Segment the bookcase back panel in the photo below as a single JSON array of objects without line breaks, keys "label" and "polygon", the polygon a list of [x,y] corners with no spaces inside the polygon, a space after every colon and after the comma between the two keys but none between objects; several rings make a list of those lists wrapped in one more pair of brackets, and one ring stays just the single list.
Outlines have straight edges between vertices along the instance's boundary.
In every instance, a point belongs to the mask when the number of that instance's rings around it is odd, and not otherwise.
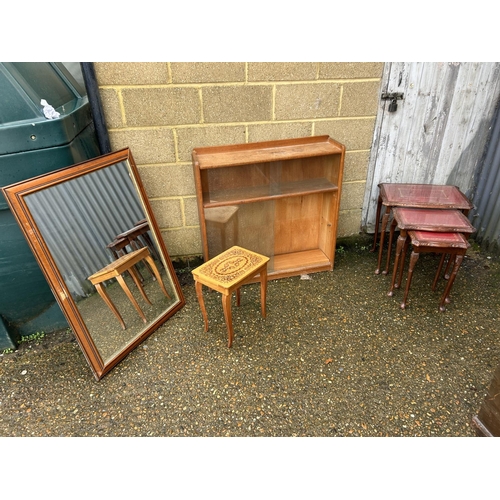
[{"label": "bookcase back panel", "polygon": [[275,241],[274,254],[281,254],[313,249],[318,247],[320,227],[320,215],[322,211],[322,194],[316,194],[314,195],[285,198],[281,199],[276,202],[276,214],[274,224]]},{"label": "bookcase back panel", "polygon": [[271,178],[271,167],[269,163],[257,164],[233,167],[226,167],[202,171],[202,177],[207,177],[207,188],[208,192],[218,192],[224,190],[236,190],[260,186],[267,186]]}]

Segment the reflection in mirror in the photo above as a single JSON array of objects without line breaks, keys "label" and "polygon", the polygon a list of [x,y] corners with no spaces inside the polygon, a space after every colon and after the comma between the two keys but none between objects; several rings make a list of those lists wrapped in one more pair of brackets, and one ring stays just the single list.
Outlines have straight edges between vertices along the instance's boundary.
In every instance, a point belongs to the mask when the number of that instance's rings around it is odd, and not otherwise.
[{"label": "reflection in mirror", "polygon": [[[52,287],[98,379],[157,327],[184,304],[181,290],[151,211],[130,152],[126,149],[94,160],[3,189],[22,227],[27,228],[16,209],[18,203],[24,203],[34,232],[26,235],[51,285],[61,280],[62,291]],[[14,191],[23,193],[14,197]]]}]

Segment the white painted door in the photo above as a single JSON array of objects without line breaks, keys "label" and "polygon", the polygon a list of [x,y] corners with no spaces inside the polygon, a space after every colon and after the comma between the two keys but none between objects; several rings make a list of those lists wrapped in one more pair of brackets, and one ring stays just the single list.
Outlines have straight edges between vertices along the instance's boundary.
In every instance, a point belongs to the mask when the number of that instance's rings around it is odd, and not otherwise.
[{"label": "white painted door", "polygon": [[374,231],[378,185],[382,182],[430,183],[456,185],[469,197],[474,186],[474,176],[484,151],[493,115],[500,93],[500,63],[442,62],[427,63],[386,63],[381,86],[382,92],[393,93],[403,93],[403,100],[397,100],[397,111],[388,111],[390,102],[380,99],[373,140],[362,215],[362,228],[369,233]]}]

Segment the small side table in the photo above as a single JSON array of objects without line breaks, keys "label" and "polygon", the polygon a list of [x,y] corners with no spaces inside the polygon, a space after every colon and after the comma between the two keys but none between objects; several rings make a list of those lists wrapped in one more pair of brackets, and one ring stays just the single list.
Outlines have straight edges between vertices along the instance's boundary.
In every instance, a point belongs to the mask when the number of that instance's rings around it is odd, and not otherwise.
[{"label": "small side table", "polygon": [[147,248],[143,247],[130,253],[122,255],[116,260],[111,263],[87,278],[95,286],[98,293],[119,321],[123,329],[127,328],[124,321],[102,285],[103,282],[112,278],[116,279],[127,296],[142,319],[145,324],[147,319],[123,278],[122,274],[128,271],[137,287],[144,300],[151,305],[151,303],[144,290],[134,268],[135,264],[143,260],[147,261],[154,273],[157,281],[164,294],[169,298],[170,297],[164,285],[159,272]]},{"label": "small side table", "polygon": [[[403,268],[406,256],[406,252],[408,239],[408,231],[412,230],[421,231],[428,231],[436,233],[444,232],[463,233],[467,238],[476,230],[464,214],[458,210],[447,210],[414,208],[394,207],[393,212],[394,218],[390,229],[391,239],[396,227],[400,228],[400,234],[397,240],[395,259],[392,278],[390,289],[387,295],[392,296],[394,288],[399,288],[401,283]],[[390,257],[391,251],[391,247],[388,250],[388,257]],[[396,279],[399,271],[399,280]]]},{"label": "small side table", "polygon": [[[109,249],[115,260],[128,253],[127,246],[131,245],[127,238],[119,238],[110,243],[105,247]],[[138,268],[134,266],[135,271],[141,282],[145,281],[144,280],[141,273]],[[132,249],[136,250],[140,247],[135,247]],[[132,277],[131,273],[128,271],[126,272]],[[155,279],[154,276],[153,274],[153,279]]]},{"label": "small side table", "polygon": [[225,320],[228,332],[228,347],[232,346],[234,333],[232,323],[231,300],[232,292],[236,290],[238,307],[240,303],[240,286],[253,280],[256,275],[260,275],[261,306],[262,317],[266,317],[267,269],[268,257],[256,253],[237,246],[233,246],[192,271],[195,284],[196,292],[204,320],[205,332],[208,331],[208,319],[203,297],[202,285],[222,293],[222,302]]},{"label": "small side table", "polygon": [[[376,216],[376,222],[373,246],[371,251],[375,251],[379,226],[381,210],[382,206],[385,206],[385,211],[382,217],[382,224],[379,242],[379,250],[377,268],[374,274],[379,274],[382,261],[384,239],[388,221],[393,207],[433,208],[436,209],[457,209],[462,211],[466,216],[473,205],[467,198],[456,186],[446,185],[420,184],[402,183],[379,183],[379,193]],[[382,274],[388,274],[389,262],[387,261],[386,267]],[[389,247],[392,243],[390,238]]]},{"label": "small side table", "polygon": [[410,259],[407,281],[403,300],[400,307],[406,309],[407,299],[415,265],[421,253],[428,252],[441,253],[443,257],[440,262],[431,290],[435,290],[437,280],[441,271],[445,254],[451,254],[453,261],[453,269],[447,283],[439,304],[439,309],[441,312],[445,311],[445,304],[449,302],[449,297],[450,291],[466,252],[470,245],[462,233],[444,232],[413,231],[409,231],[408,235],[413,247]]},{"label": "small side table", "polygon": [[131,248],[136,249],[140,248],[144,246],[140,241],[139,238],[142,238],[146,244],[149,250],[151,255],[157,260],[159,264],[163,266],[162,261],[148,233],[150,229],[148,221],[144,219],[137,222],[134,227],[117,235],[116,236],[115,240],[127,239]]}]

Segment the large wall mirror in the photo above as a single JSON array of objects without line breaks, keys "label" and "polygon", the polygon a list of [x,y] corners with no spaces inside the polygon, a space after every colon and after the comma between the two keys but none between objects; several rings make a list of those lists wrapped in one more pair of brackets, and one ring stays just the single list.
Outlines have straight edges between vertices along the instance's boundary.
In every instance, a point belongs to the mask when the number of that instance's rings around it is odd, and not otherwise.
[{"label": "large wall mirror", "polygon": [[100,379],[155,330],[185,304],[178,280],[148,201],[130,150],[125,149],[2,188],[10,207],[21,227],[91,367],[96,379]]}]

